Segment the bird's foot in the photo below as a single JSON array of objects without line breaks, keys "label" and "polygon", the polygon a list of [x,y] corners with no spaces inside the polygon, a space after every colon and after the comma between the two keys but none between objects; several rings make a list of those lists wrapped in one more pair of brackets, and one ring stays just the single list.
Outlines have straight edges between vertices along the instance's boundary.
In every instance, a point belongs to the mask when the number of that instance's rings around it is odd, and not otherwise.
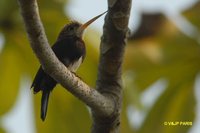
[{"label": "bird's foot", "polygon": [[76,74],[76,73],[71,71],[73,74],[81,80],[83,79]]}]

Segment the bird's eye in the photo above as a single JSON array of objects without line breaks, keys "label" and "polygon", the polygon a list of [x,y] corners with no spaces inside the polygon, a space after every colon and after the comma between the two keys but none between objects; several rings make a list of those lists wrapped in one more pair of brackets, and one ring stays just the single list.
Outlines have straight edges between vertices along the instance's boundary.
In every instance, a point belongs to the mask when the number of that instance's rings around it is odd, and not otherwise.
[{"label": "bird's eye", "polygon": [[73,31],[74,29],[75,28],[71,26],[70,28],[69,26],[69,31]]}]

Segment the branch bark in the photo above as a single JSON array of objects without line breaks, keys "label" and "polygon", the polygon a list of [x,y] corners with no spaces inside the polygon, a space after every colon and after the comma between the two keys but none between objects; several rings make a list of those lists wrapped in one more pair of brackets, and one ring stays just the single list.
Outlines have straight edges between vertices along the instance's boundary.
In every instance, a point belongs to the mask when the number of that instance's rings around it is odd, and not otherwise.
[{"label": "branch bark", "polygon": [[30,43],[33,50],[40,62],[45,72],[50,75],[65,88],[75,96],[77,97],[91,108],[93,116],[93,122],[92,133],[115,133],[119,132],[121,103],[123,101],[121,100],[122,96],[121,92],[122,88],[121,79],[121,68],[123,57],[125,44],[126,34],[128,30],[127,26],[128,24],[129,16],[131,5],[131,0],[108,0],[108,13],[105,19],[104,30],[101,42],[100,55],[100,62],[99,67],[98,78],[96,86],[96,90],[90,87],[82,81],[67,69],[57,58],[50,47],[42,24],[40,19],[39,14],[38,8],[36,0],[18,0],[21,10],[21,14],[23,18]]},{"label": "branch bark", "polygon": [[122,99],[122,90],[121,75],[123,58],[126,41],[126,37],[128,32],[128,23],[130,14],[131,4],[131,0],[108,0],[108,14],[106,15],[104,27],[103,35],[101,39],[100,52],[100,60],[98,72],[98,77],[96,85],[96,87],[99,92],[112,98],[115,103],[115,109],[113,113],[109,117],[100,115],[95,112],[93,112],[93,125],[92,132],[95,133],[117,133],[121,130],[119,130],[120,126],[120,118]]}]

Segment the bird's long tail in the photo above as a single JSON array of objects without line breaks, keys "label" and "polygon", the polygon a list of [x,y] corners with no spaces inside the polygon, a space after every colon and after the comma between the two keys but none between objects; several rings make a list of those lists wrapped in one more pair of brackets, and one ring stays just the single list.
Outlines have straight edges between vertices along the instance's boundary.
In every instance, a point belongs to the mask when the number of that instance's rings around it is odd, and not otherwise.
[{"label": "bird's long tail", "polygon": [[47,90],[46,92],[45,89],[42,93],[41,106],[41,119],[44,121],[46,117],[48,105],[49,95],[50,95],[50,91]]},{"label": "bird's long tail", "polygon": [[34,93],[35,94],[41,91],[42,91],[41,106],[41,119],[44,121],[46,117],[47,113],[48,103],[50,93],[53,89],[56,86],[57,82],[43,71],[42,67],[40,67],[37,73],[31,86],[32,89],[33,87]]}]

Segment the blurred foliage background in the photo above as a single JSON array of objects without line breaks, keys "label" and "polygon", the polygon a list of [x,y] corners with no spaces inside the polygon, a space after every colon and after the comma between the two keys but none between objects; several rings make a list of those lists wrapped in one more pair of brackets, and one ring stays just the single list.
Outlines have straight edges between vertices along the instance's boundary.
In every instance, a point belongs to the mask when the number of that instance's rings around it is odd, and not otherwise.
[{"label": "blurred foliage background", "polygon": [[[195,96],[195,83],[200,67],[200,43],[195,39],[189,37],[184,34],[170,21],[162,13],[150,14],[146,13],[142,15],[142,20],[138,29],[129,37],[125,54],[123,71],[124,93],[121,128],[121,133],[145,133],[152,131],[155,133],[187,133],[191,131],[192,126],[165,126],[163,122],[189,121],[194,123],[197,117],[197,99]],[[39,63],[32,51],[29,45],[22,20],[18,8],[17,1],[9,0],[0,0],[0,36],[4,43],[3,47],[0,51],[0,133],[6,133],[7,129],[3,126],[3,122],[2,118],[12,109],[16,102],[19,93],[21,79],[25,76],[33,78],[39,66]],[[91,119],[87,107],[77,99],[70,94],[58,84],[51,96],[49,106],[47,120],[43,123],[40,119],[40,100],[41,94],[34,95],[34,119],[32,120],[35,125],[35,132],[40,133],[67,133],[85,133],[90,131]],[[54,43],[60,30],[69,20],[64,11],[64,7],[68,1],[62,0],[43,0],[38,2],[40,13],[50,44]],[[95,82],[97,73],[99,51],[92,44],[99,45],[97,39],[101,35],[96,31],[89,31],[85,37],[85,41],[87,44],[87,55],[85,61],[77,72],[83,80],[91,86],[95,86]],[[191,8],[183,12],[182,15],[199,30],[200,28],[200,17],[199,13],[200,7],[200,1]],[[150,99],[151,103],[145,104],[145,99]],[[26,125],[20,125],[20,119],[18,127],[22,129]],[[156,88],[156,84],[162,84]],[[154,96],[158,92],[160,92],[158,96]],[[149,91],[154,87],[153,92]]]}]

